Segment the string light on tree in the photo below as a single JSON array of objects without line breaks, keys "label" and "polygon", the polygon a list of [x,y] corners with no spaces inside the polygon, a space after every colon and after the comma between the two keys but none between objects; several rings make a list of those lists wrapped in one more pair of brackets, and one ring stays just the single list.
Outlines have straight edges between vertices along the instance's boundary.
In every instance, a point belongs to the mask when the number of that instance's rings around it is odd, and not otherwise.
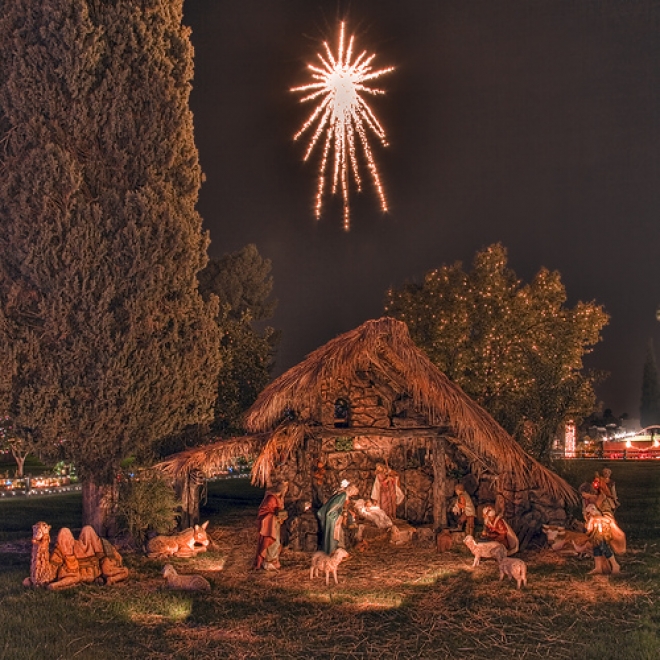
[{"label": "string light on tree", "polygon": [[344,229],[350,229],[349,178],[353,177],[357,190],[361,192],[362,182],[358,166],[357,142],[359,142],[384,213],[388,210],[384,190],[368,138],[369,131],[375,135],[383,146],[387,146],[386,135],[374,112],[365,99],[365,95],[383,95],[385,91],[365,84],[392,71],[394,67],[372,70],[372,63],[376,55],[368,55],[365,50],[353,60],[354,34],[345,42],[345,23],[341,21],[336,56],[332,52],[328,44],[324,42],[325,54],[317,53],[322,66],[308,65],[313,83],[292,88],[292,92],[306,93],[300,102],[318,101],[316,107],[295,136],[296,141],[309,130],[311,134],[304,159],[308,160],[317,143],[323,143],[319,172],[315,209],[315,216],[320,219],[327,169],[332,159],[332,195],[341,187],[343,202]]}]

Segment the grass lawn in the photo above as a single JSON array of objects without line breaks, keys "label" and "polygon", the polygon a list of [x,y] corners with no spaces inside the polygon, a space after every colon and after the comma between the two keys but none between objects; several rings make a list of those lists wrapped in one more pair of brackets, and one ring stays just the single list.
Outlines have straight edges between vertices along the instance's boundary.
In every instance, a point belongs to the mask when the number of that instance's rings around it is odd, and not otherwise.
[{"label": "grass lawn", "polygon": [[[617,577],[588,576],[593,560],[560,557],[546,549],[527,550],[520,555],[529,565],[529,586],[518,592],[511,581],[498,582],[496,565],[489,560],[472,570],[472,558],[461,545],[442,555],[429,546],[393,547],[386,543],[374,543],[361,553],[356,551],[339,569],[339,585],[326,587],[323,579],[309,580],[309,555],[285,550],[280,573],[250,572],[255,546],[255,513],[263,492],[250,487],[246,479],[212,483],[204,511],[214,543],[211,551],[194,559],[173,561],[180,573],[201,573],[213,583],[211,593],[191,594],[165,591],[160,571],[163,564],[138,555],[124,555],[132,574],[128,582],[112,587],[83,586],[59,593],[24,589],[20,581],[28,575],[30,526],[39,519],[50,522],[55,533],[61,526],[80,527],[80,495],[61,495],[42,499],[0,502],[0,658],[12,660],[70,658],[97,660],[125,658],[165,659],[262,658],[348,659],[385,658],[471,659],[538,658],[593,660],[659,659],[660,589],[660,464],[610,462],[621,502],[617,520],[629,537],[629,552],[619,558],[623,573]],[[575,460],[558,467],[575,487],[604,464]]]}]

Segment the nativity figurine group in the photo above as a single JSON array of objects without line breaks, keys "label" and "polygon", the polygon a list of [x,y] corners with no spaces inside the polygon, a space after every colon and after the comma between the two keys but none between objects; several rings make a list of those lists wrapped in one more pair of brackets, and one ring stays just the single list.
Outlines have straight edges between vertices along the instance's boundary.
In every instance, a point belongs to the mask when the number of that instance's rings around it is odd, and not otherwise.
[{"label": "nativity figurine group", "polygon": [[44,587],[50,590],[57,590],[84,583],[93,583],[110,585],[127,579],[129,573],[117,549],[106,539],[101,539],[90,525],[83,527],[77,541],[69,528],[62,528],[58,533],[53,551],[50,551],[50,532],[51,526],[41,520],[33,525],[33,530],[30,575],[22,583],[28,587]]},{"label": "nativity figurine group", "polygon": [[[378,464],[369,499],[360,499],[358,487],[344,479],[339,487],[316,512],[319,531],[319,548],[312,558],[310,578],[323,573],[328,584],[331,576],[337,584],[337,568],[349,556],[349,547],[367,548],[363,533],[367,524],[389,535],[393,544],[408,542],[415,530],[397,518],[397,508],[405,498],[397,474],[386,465]],[[68,528],[60,529],[51,552],[50,524],[38,522],[33,527],[30,575],[23,585],[56,590],[84,583],[113,584],[127,579],[128,572],[118,551],[108,540],[100,538],[91,526],[83,527],[77,540]],[[595,565],[592,574],[617,573],[621,570],[615,556],[626,551],[626,537],[613,516],[619,502],[610,469],[606,468],[591,481],[580,486],[584,520],[584,530],[572,530],[552,525],[542,525],[551,550],[593,557]],[[449,508],[451,528],[441,529],[435,538],[438,553],[452,548],[456,532],[474,557],[473,568],[479,567],[481,559],[493,559],[498,563],[500,580],[507,576],[515,580],[518,588],[527,584],[527,566],[521,559],[511,557],[519,552],[519,540],[511,526],[493,506],[484,506],[482,510],[483,528],[478,537],[474,534],[477,509],[471,496],[461,482],[454,487],[455,497]],[[258,542],[253,570],[279,571],[282,546],[282,527],[289,516],[284,503],[289,486],[288,481],[279,481],[266,491],[257,513]],[[148,541],[146,548],[147,557],[157,559],[176,557],[190,558],[209,549],[208,521],[172,535],[158,535]],[[211,587],[204,577],[193,575],[179,575],[170,563],[162,571],[169,588],[206,591]]]},{"label": "nativity figurine group", "polygon": [[605,467],[601,473],[596,472],[593,480],[582,484],[578,488],[582,501],[583,524],[578,525],[579,529],[568,529],[555,525],[543,525],[543,531],[552,550],[563,555],[590,557],[594,559],[594,567],[589,574],[598,575],[617,574],[621,569],[615,555],[625,554],[627,545],[626,536],[615,520],[615,511],[619,506],[615,483],[612,479],[611,469]]},{"label": "nativity figurine group", "polygon": [[[399,529],[404,523],[397,519],[397,508],[405,497],[397,474],[385,464],[377,464],[370,498],[359,498],[359,488],[345,480],[316,512],[319,531],[319,549],[313,556],[310,578],[321,572],[337,581],[336,572],[340,562],[348,557],[348,549],[353,546],[362,551],[368,546],[362,534],[366,524],[389,533],[392,543],[407,542],[412,537]],[[455,496],[448,506],[449,527],[438,530],[435,541],[438,552],[445,552],[453,547],[457,534],[474,556],[473,567],[478,567],[481,559],[494,559],[498,564],[500,581],[507,576],[515,581],[518,588],[527,585],[527,564],[516,556],[520,548],[518,536],[504,516],[489,504],[481,509],[483,528],[476,536],[477,507],[463,483],[457,483],[454,489]],[[596,565],[591,574],[618,573],[620,568],[615,555],[625,552],[626,540],[613,515],[619,503],[610,469],[605,468],[593,481],[580,487],[583,503],[584,526],[582,530],[572,530],[553,525],[542,525],[549,545],[553,550],[571,549],[574,554],[592,556]],[[285,481],[268,488],[258,514],[259,539],[254,569],[277,570],[281,567],[279,559],[282,548],[280,529],[287,518],[284,500],[288,487]]]},{"label": "nativity figurine group", "polygon": [[[33,527],[30,574],[22,583],[27,587],[44,587],[50,590],[58,590],[82,584],[110,585],[126,580],[129,573],[117,548],[108,540],[100,537],[91,526],[83,527],[77,540],[66,526],[58,532],[53,549],[51,551],[51,525],[39,520]],[[157,535],[147,543],[147,556],[151,558],[194,557],[201,552],[205,552],[210,542],[206,532],[208,521],[202,525],[197,525],[177,534],[168,536]],[[184,576],[178,576],[172,567],[164,574],[169,586],[185,582]]]}]

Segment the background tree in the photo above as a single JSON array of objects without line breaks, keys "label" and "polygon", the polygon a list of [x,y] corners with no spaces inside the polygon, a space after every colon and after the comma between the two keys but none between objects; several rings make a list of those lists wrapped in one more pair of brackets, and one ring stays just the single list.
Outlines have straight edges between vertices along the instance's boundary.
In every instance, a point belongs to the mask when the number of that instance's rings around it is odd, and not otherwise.
[{"label": "background tree", "polygon": [[241,417],[252,404],[271,378],[279,333],[262,323],[272,317],[278,301],[270,299],[273,286],[270,260],[262,258],[255,245],[251,244],[236,252],[225,255],[219,259],[211,259],[204,270],[199,273],[200,291],[206,300],[215,295],[220,299],[220,312],[217,319],[222,334],[221,345],[222,365],[219,375],[213,430],[222,435],[233,435],[243,433]]},{"label": "background tree", "polygon": [[9,451],[12,455],[17,464],[16,477],[24,477],[24,467],[27,456],[34,451],[37,445],[31,428],[27,428],[17,427],[9,417],[0,418],[0,448]]},{"label": "background tree", "polygon": [[42,0],[6,0],[0,19],[0,126],[3,130],[0,168],[0,349],[9,362],[3,365],[0,410],[16,421],[33,417],[44,452],[58,447],[76,464],[83,483],[83,522],[103,532],[107,499],[122,457],[148,454],[155,440],[184,426],[211,417],[219,369],[217,301],[204,302],[198,292],[197,273],[205,266],[208,241],[195,208],[201,177],[188,102],[192,72],[192,51],[188,29],[182,27],[182,0]]},{"label": "background tree", "polygon": [[643,369],[642,386],[640,408],[640,422],[642,427],[660,424],[660,386],[654,348],[652,340],[649,340],[646,357]]},{"label": "background tree", "polygon": [[600,332],[609,319],[600,305],[579,302],[573,309],[565,308],[566,294],[559,273],[541,269],[529,284],[523,285],[507,264],[507,252],[501,244],[495,244],[476,254],[471,272],[466,272],[459,263],[428,272],[422,284],[410,283],[387,292],[386,313],[407,322],[413,338],[443,372],[490,412],[496,420],[528,450],[542,460],[547,460],[554,436],[569,419],[576,421],[593,410],[595,399],[593,385],[597,374],[584,372],[582,359],[600,339]]}]

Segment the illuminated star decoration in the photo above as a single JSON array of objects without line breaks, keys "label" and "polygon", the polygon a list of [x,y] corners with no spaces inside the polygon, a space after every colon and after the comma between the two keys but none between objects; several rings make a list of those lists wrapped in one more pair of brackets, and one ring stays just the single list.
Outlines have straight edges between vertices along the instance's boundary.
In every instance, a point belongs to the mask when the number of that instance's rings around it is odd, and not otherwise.
[{"label": "illuminated star decoration", "polygon": [[350,226],[349,187],[349,175],[353,176],[358,192],[360,192],[362,183],[358,168],[358,160],[356,150],[356,133],[375,186],[382,212],[388,211],[384,191],[368,139],[368,129],[376,135],[383,146],[387,146],[385,132],[363,95],[383,95],[384,91],[364,84],[392,71],[394,66],[373,71],[371,64],[376,55],[369,55],[364,51],[352,61],[354,40],[352,35],[345,49],[345,24],[341,21],[337,54],[333,55],[328,44],[324,41],[325,55],[317,53],[322,66],[307,65],[315,82],[290,89],[291,92],[310,92],[300,99],[301,103],[318,100],[318,104],[293,139],[297,140],[309,129],[314,129],[303,160],[308,160],[316,144],[323,138],[323,150],[321,159],[315,208],[315,216],[320,219],[327,167],[331,151],[334,151],[332,183],[332,195],[341,187],[344,212],[344,229],[348,230]]}]

